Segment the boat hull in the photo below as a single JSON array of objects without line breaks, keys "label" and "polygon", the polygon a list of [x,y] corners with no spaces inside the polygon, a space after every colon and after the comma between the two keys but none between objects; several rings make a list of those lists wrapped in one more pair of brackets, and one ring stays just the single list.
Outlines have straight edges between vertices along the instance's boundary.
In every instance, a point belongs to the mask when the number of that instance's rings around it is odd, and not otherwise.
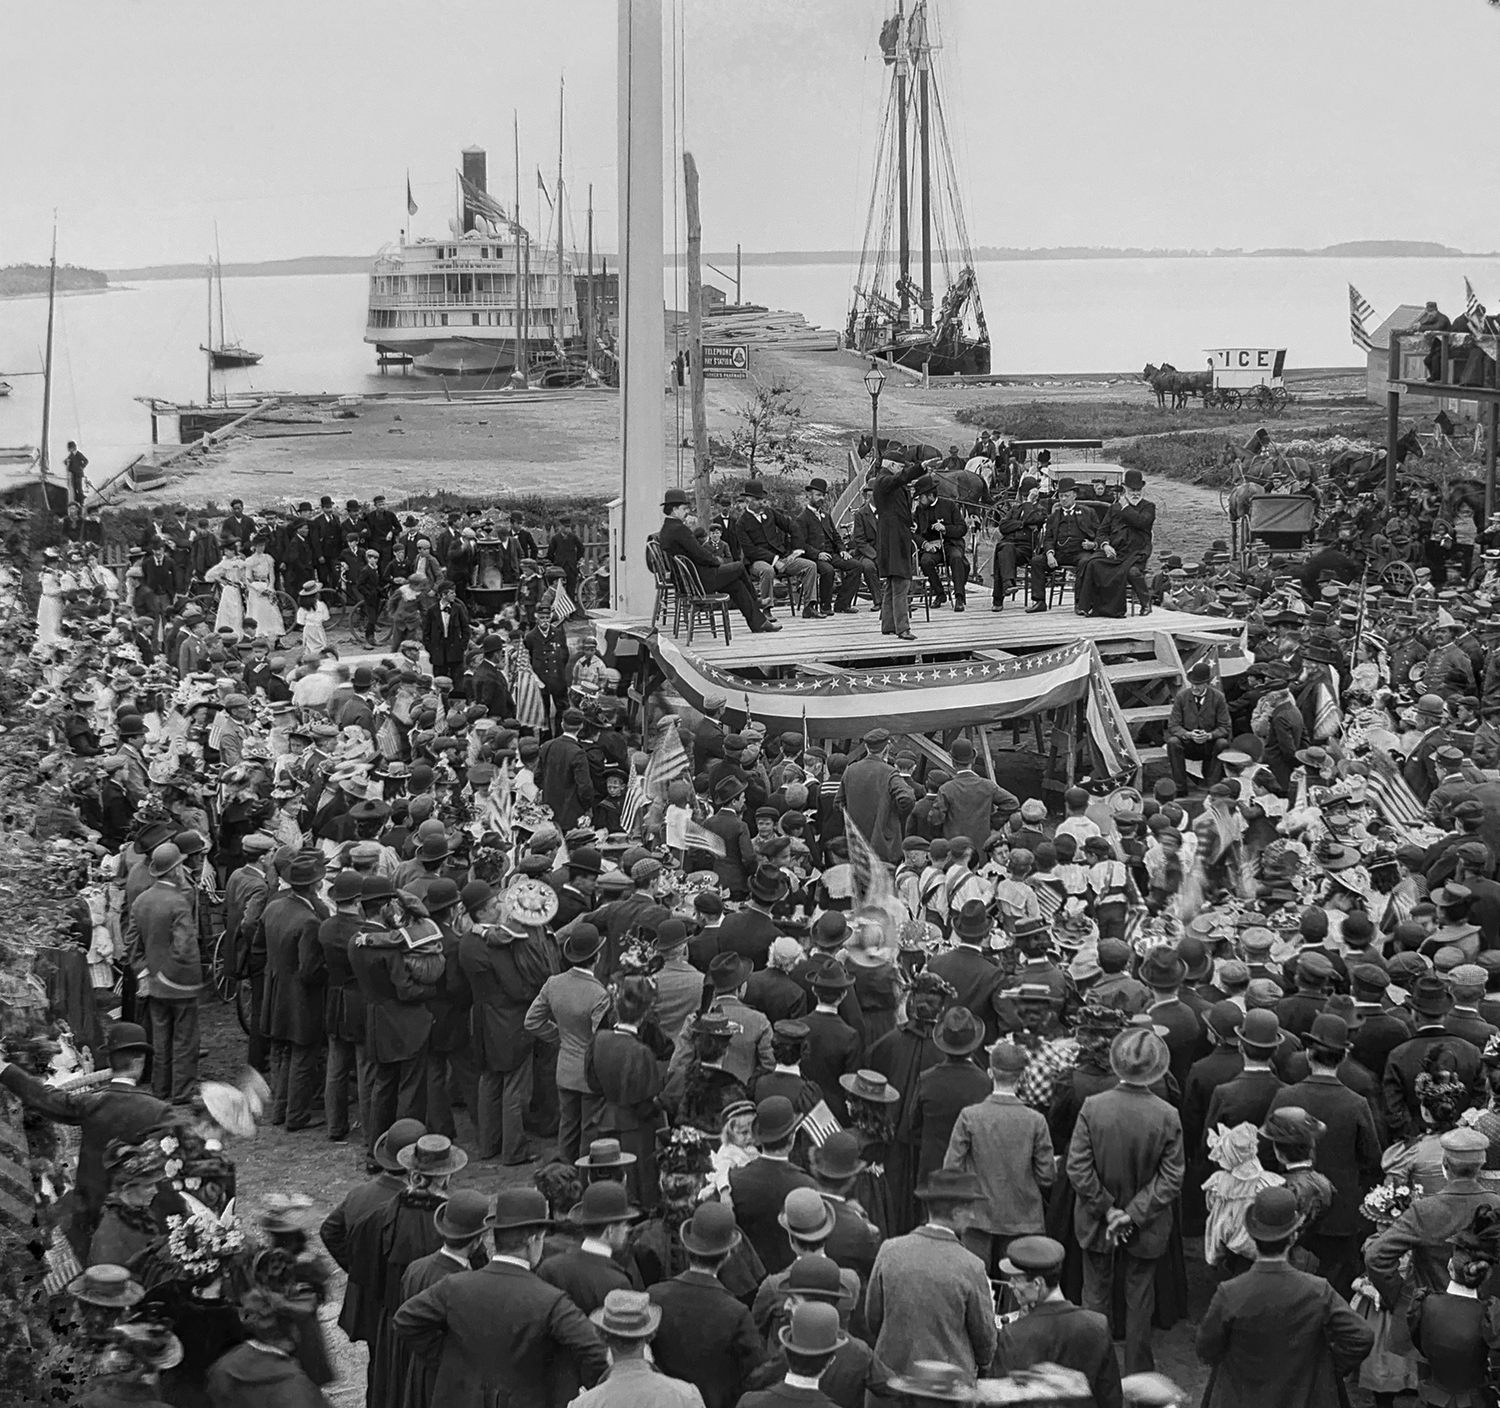
[{"label": "boat hull", "polygon": [[990,371],[990,345],[987,340],[947,343],[940,347],[927,342],[902,340],[872,349],[870,355],[916,370],[926,369],[931,376],[988,375]]},{"label": "boat hull", "polygon": [[263,354],[243,349],[216,348],[212,349],[200,346],[201,350],[208,351],[213,369],[220,370],[252,366],[262,362]]}]

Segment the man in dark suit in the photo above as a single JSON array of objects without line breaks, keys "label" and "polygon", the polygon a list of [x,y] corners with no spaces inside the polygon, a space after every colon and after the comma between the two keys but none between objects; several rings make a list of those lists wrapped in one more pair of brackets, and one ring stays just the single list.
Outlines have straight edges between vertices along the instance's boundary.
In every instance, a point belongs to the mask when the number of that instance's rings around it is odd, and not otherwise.
[{"label": "man in dark suit", "polygon": [[1389,1054],[1413,1036],[1413,1027],[1383,1002],[1390,985],[1390,977],[1384,968],[1374,963],[1359,963],[1349,968],[1350,982],[1358,1024],[1351,1033],[1351,1052],[1354,1058],[1374,1074],[1377,1079],[1382,1081]]},{"label": "man in dark suit", "polygon": [[324,495],[321,500],[319,513],[310,520],[309,545],[312,550],[319,578],[326,587],[336,587],[339,558],[344,546],[344,525],[336,513],[331,497]]},{"label": "man in dark suit", "polygon": [[[347,1274],[351,1269],[349,1230],[363,1218],[391,1202],[406,1185],[405,1172],[398,1159],[401,1150],[413,1144],[427,1132],[418,1120],[399,1120],[376,1143],[368,1169],[375,1175],[352,1189],[322,1223],[318,1234],[330,1256]],[[368,1286],[352,1278],[347,1280],[337,1324],[351,1341],[365,1340],[373,1344],[376,1324],[381,1314],[382,1287]]]},{"label": "man in dark suit", "polygon": [[1348,1047],[1347,1027],[1340,1018],[1320,1015],[1305,1044],[1310,1073],[1307,1078],[1278,1092],[1271,1102],[1271,1111],[1291,1106],[1302,1108],[1328,1127],[1316,1146],[1313,1167],[1333,1184],[1334,1199],[1315,1230],[1302,1236],[1302,1243],[1319,1258],[1322,1273],[1341,1295],[1350,1295],[1364,1229],[1360,1206],[1364,1193],[1380,1180],[1382,1148],[1369,1102],[1339,1080],[1338,1069]]},{"label": "man in dark suit", "polygon": [[1180,997],[1180,988],[1187,975],[1187,964],[1176,949],[1166,945],[1159,945],[1149,951],[1141,962],[1138,977],[1152,992],[1152,1000],[1147,1010],[1154,1025],[1165,1026],[1168,1030],[1164,1039],[1171,1055],[1171,1070],[1180,1091],[1186,1089],[1188,1074],[1194,1062],[1209,1052],[1209,1044],[1203,1023],[1193,1008]]},{"label": "man in dark suit", "polygon": [[436,602],[427,610],[422,637],[432,663],[433,674],[446,676],[454,680],[457,692],[463,693],[466,668],[466,652],[469,640],[470,620],[466,607],[456,599],[456,588],[453,582],[445,580],[438,585]]},{"label": "man in dark suit", "polygon": [[1123,1398],[1118,1363],[1112,1347],[1109,1321],[1106,1316],[1079,1308],[1066,1299],[1059,1286],[1065,1251],[1061,1243],[1045,1236],[1025,1236],[1011,1241],[1000,1267],[1022,1312],[1000,1329],[991,1375],[999,1377],[1049,1362],[1082,1373],[1090,1383],[1095,1408],[1121,1408]]},{"label": "man in dark suit", "polygon": [[[818,573],[818,608],[825,617],[837,611],[847,614],[854,612],[853,602],[860,582],[859,564],[846,551],[842,535],[827,508],[828,484],[822,477],[812,478],[800,496],[799,510],[793,521],[794,540],[814,563]],[[835,583],[838,589],[835,603]]]},{"label": "man in dark suit", "polygon": [[780,630],[780,625],[769,619],[748,579],[744,562],[723,563],[699,541],[687,523],[693,507],[691,495],[686,490],[672,488],[665,491],[663,500],[664,522],[657,539],[668,558],[682,557],[694,563],[706,592],[727,594],[733,606],[740,611],[751,631],[756,633]]},{"label": "man in dark suit", "polygon": [[1077,566],[1093,548],[1098,535],[1098,522],[1093,509],[1077,504],[1077,485],[1071,477],[1061,477],[1056,484],[1057,502],[1048,517],[1042,533],[1041,551],[1033,558],[1030,567],[1030,593],[1032,599],[1026,610],[1030,613],[1047,610],[1046,589],[1048,574],[1062,566]]},{"label": "man in dark suit", "polygon": [[847,1119],[847,1107],[841,1079],[858,1069],[863,1055],[863,1041],[859,1031],[841,1016],[841,1005],[854,983],[837,958],[830,957],[808,971],[815,1007],[802,1019],[808,1029],[807,1048],[799,1064],[803,1075],[817,1084],[835,1117],[843,1124]]},{"label": "man in dark suit", "polygon": [[965,550],[969,525],[957,500],[942,495],[941,486],[935,482],[917,497],[915,524],[920,566],[928,581],[929,591],[935,604],[942,604],[946,599],[940,569],[946,563],[952,579],[955,611],[965,610],[969,565]]},{"label": "man in dark suit", "polygon": [[1302,750],[1306,726],[1304,718],[1289,689],[1278,686],[1267,691],[1262,697],[1262,702],[1269,701],[1270,707],[1262,763],[1272,774],[1280,791],[1285,794],[1289,787],[1292,773],[1298,764],[1297,753]]},{"label": "man in dark suit", "polygon": [[[1246,1014],[1238,1033],[1238,1044],[1242,1059],[1241,1070],[1230,1079],[1212,1090],[1201,1129],[1200,1141],[1221,1123],[1230,1127],[1247,1121],[1259,1126],[1264,1120],[1277,1093],[1285,1087],[1270,1064],[1281,1043],[1282,1035],[1275,1013],[1268,1009],[1257,1009]],[[1203,1152],[1189,1148],[1189,1156]]]},{"label": "man in dark suit", "polygon": [[[450,1275],[402,1305],[394,1317],[393,1330],[417,1358],[437,1366],[432,1402],[447,1408],[487,1408],[501,1398],[513,1408],[562,1408],[574,1379],[589,1388],[608,1370],[608,1358],[595,1330],[566,1294],[535,1275],[549,1221],[546,1199],[531,1187],[508,1187],[497,1193],[494,1213],[486,1220],[494,1235],[495,1256],[484,1269]],[[568,1358],[574,1375],[557,1374],[557,1359]]]},{"label": "man in dark suit", "polygon": [[[1238,1033],[1246,1015],[1236,1003],[1225,1001],[1214,1004],[1205,1015],[1204,1024],[1212,1049],[1192,1064],[1182,1094],[1181,1112],[1185,1153],[1189,1169],[1201,1177],[1211,1171],[1201,1165],[1201,1154],[1207,1123],[1207,1113],[1215,1091],[1242,1072],[1243,1058],[1238,1046]],[[1189,1187],[1195,1186],[1190,1174]]]},{"label": "man in dark suit", "polygon": [[931,1041],[945,1059],[920,1072],[914,1092],[902,1092],[908,1103],[911,1139],[919,1148],[915,1182],[923,1182],[934,1169],[943,1167],[952,1132],[961,1110],[986,1100],[993,1090],[991,1078],[976,1065],[972,1055],[984,1043],[985,1024],[960,1002],[945,1010],[932,1032]]},{"label": "man in dark suit", "polygon": [[142,614],[154,617],[160,622],[174,606],[178,598],[185,588],[185,578],[170,554],[166,541],[158,536],[150,541],[148,553],[142,562],[141,586],[138,591],[137,608]]},{"label": "man in dark suit", "polygon": [[862,736],[866,755],[850,763],[845,770],[839,792],[840,803],[876,854],[890,865],[897,865],[902,858],[903,824],[915,801],[912,785],[889,761],[890,733],[878,726]]},{"label": "man in dark suit", "polygon": [[818,572],[816,564],[802,547],[795,543],[790,522],[780,513],[766,504],[766,487],[758,480],[750,479],[742,486],[740,512],[734,523],[735,535],[750,578],[756,587],[763,607],[769,616],[774,597],[774,584],[777,577],[793,579],[799,584],[805,616],[817,617],[821,614],[815,600]]},{"label": "man in dark suit", "polygon": [[593,805],[595,796],[586,753],[578,738],[586,719],[580,710],[569,708],[562,712],[562,734],[548,739],[541,745],[535,769],[537,783],[558,827],[564,831],[571,830]]},{"label": "man in dark suit", "polygon": [[694,776],[706,773],[713,762],[724,757],[724,741],[726,733],[721,716],[727,703],[726,696],[717,692],[704,694],[701,706],[701,717],[697,726],[693,731],[693,745],[692,752]]},{"label": "man in dark suit", "polygon": [[819,1298],[800,1297],[775,1339],[784,1376],[765,1387],[748,1391],[739,1400],[740,1408],[836,1408],[838,1401],[823,1389],[824,1378],[831,1378],[836,1359],[849,1345],[851,1337],[841,1330],[840,1308]]},{"label": "man in dark suit", "polygon": [[985,1041],[991,1045],[998,1035],[998,1016],[994,1000],[1002,985],[1004,975],[1001,970],[984,952],[982,947],[992,931],[993,922],[983,902],[976,899],[965,902],[953,924],[955,947],[930,959],[926,969],[953,986],[957,994],[956,1001],[984,1025]]},{"label": "man in dark suit", "polygon": [[630,1204],[625,1184],[612,1181],[589,1183],[568,1219],[582,1236],[582,1244],[547,1256],[536,1268],[538,1277],[565,1292],[576,1306],[589,1316],[602,1307],[610,1290],[632,1290],[631,1280],[616,1257],[628,1246],[630,1229],[641,1213]]},{"label": "man in dark suit", "polygon": [[[841,1267],[858,1275],[861,1287],[867,1287],[876,1256],[882,1243],[882,1233],[850,1201],[857,1177],[867,1166],[860,1156],[860,1136],[852,1131],[842,1130],[829,1136],[822,1146],[809,1151],[809,1167],[824,1201],[834,1215],[834,1225],[822,1243],[822,1252]],[[863,1327],[862,1305],[855,1308],[855,1327]]]},{"label": "man in dark suit", "polygon": [[1374,1345],[1374,1332],[1324,1278],[1293,1269],[1286,1256],[1303,1222],[1293,1190],[1276,1186],[1258,1192],[1244,1223],[1257,1248],[1251,1270],[1218,1286],[1197,1333],[1197,1355],[1214,1369],[1204,1408],[1241,1408],[1249,1404],[1330,1404],[1346,1401],[1342,1380],[1359,1366]]},{"label": "man in dark suit", "polygon": [[729,1182],[734,1218],[769,1273],[784,1270],[793,1259],[786,1235],[779,1221],[787,1193],[796,1188],[814,1188],[814,1179],[791,1164],[789,1158],[799,1120],[789,1100],[771,1095],[757,1104],[753,1131],[761,1155],[739,1168],[730,1169]]},{"label": "man in dark suit", "polygon": [[764,1014],[774,1027],[779,1021],[801,1019],[808,1007],[808,995],[800,983],[790,976],[790,970],[801,958],[801,947],[795,939],[783,936],[773,939],[766,968],[752,974],[746,985],[743,997],[744,1003]]},{"label": "man in dark suit", "polygon": [[726,915],[717,932],[718,952],[738,954],[749,961],[756,972],[767,966],[772,945],[782,932],[771,914],[771,907],[786,898],[789,884],[783,870],[771,865],[759,865],[749,877],[747,905],[739,911]]},{"label": "man in dark suit", "polygon": [[1222,770],[1216,756],[1227,747],[1233,731],[1225,694],[1211,683],[1211,670],[1208,664],[1200,661],[1189,670],[1187,686],[1175,693],[1166,730],[1166,747],[1173,780],[1181,794],[1190,789],[1185,761],[1192,759],[1203,764],[1203,786],[1210,786],[1219,780]]},{"label": "man in dark suit", "polygon": [[[696,1385],[706,1408],[734,1408],[744,1391],[749,1375],[766,1355],[749,1310],[725,1288],[717,1273],[742,1237],[735,1224],[740,1205],[736,1196],[735,1211],[720,1203],[702,1203],[678,1234],[689,1259],[689,1270],[649,1288],[649,1296],[662,1310],[661,1324],[653,1345],[653,1355],[661,1372]],[[764,1156],[730,1175],[743,1175]]]},{"label": "man in dark suit", "polygon": [[106,1041],[111,1079],[104,1087],[69,1093],[46,1085],[15,1065],[0,1059],[0,1084],[28,1107],[57,1122],[81,1128],[74,1212],[67,1229],[68,1240],[81,1260],[85,1257],[110,1187],[104,1156],[115,1139],[134,1144],[170,1113],[171,1105],[140,1088],[151,1046],[142,1027],[132,1023],[114,1023],[108,1030]]},{"label": "man in dark suit", "polygon": [[326,1036],[324,1018],[327,970],[318,936],[320,925],[330,914],[317,893],[322,868],[314,858],[300,855],[292,860],[288,873],[290,889],[274,896],[267,904],[262,919],[265,953],[265,986],[262,1007],[262,1029],[271,1046],[272,1091],[269,1123],[286,1125],[287,1133],[325,1123],[313,1113],[319,1062]]},{"label": "man in dark suit", "polygon": [[1410,1004],[1416,1016],[1416,1029],[1413,1037],[1390,1051],[1383,1075],[1383,1092],[1387,1132],[1392,1139],[1407,1139],[1423,1132],[1415,1080],[1424,1072],[1427,1055],[1436,1045],[1443,1045],[1454,1059],[1458,1076],[1470,1092],[1477,1092],[1483,1074],[1480,1053],[1467,1041],[1450,1033],[1442,1023],[1455,1003],[1447,984],[1440,975],[1429,973],[1416,977],[1410,985]]},{"label": "man in dark suit", "polygon": [[882,588],[878,566],[878,519],[872,496],[871,485],[867,480],[862,487],[860,499],[855,507],[850,534],[849,548],[858,576],[856,580],[862,579],[872,598],[872,612],[880,611]]}]

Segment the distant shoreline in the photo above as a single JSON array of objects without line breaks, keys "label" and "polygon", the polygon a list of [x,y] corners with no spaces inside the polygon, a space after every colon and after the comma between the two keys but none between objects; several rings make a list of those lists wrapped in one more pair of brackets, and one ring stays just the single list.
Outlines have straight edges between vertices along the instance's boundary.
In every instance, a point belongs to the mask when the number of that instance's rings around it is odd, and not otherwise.
[{"label": "distant shoreline", "polygon": [[[1298,258],[1317,259],[1413,258],[1488,259],[1500,257],[1500,252],[1473,252],[1424,241],[1353,241],[1317,249],[1285,248],[1191,250],[1071,246],[1031,248],[980,246],[973,251],[977,262],[1081,261],[1086,260]],[[368,273],[376,254],[298,257],[290,259],[224,264],[223,274],[231,278]],[[742,267],[849,265],[859,260],[859,251],[848,250],[742,251]],[[168,264],[107,270],[110,279],[144,281],[206,278],[207,270],[203,264]],[[735,251],[705,251],[703,261],[726,268],[734,263]],[[606,250],[601,256],[612,265],[618,256]],[[684,262],[667,258],[666,265]]]}]

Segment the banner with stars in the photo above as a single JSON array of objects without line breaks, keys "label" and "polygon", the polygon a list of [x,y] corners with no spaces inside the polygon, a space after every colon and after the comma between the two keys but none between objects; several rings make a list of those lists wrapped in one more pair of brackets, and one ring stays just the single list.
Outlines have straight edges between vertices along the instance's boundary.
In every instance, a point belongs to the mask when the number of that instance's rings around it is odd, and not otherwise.
[{"label": "banner with stars", "polygon": [[669,681],[693,707],[700,708],[705,694],[724,695],[730,717],[752,716],[773,731],[802,731],[805,716],[807,734],[811,739],[856,737],[878,725],[894,733],[922,733],[1027,715],[1084,699],[1099,656],[1091,641],[1082,640],[1008,661],[971,660],[943,663],[908,663],[810,678],[751,681],[706,663],[671,637],[658,632],[652,647]]}]

